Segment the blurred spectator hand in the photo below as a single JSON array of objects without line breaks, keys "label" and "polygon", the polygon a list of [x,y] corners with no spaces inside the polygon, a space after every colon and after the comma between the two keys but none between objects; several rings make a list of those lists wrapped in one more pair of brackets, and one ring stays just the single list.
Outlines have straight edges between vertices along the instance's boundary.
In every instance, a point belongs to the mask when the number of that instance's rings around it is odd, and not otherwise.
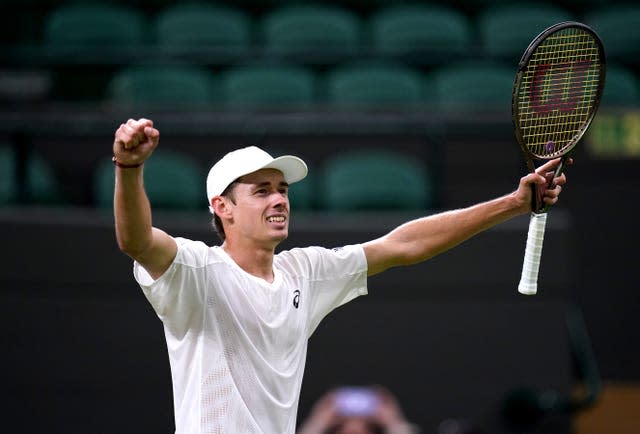
[{"label": "blurred spectator hand", "polygon": [[370,387],[344,387],[331,390],[319,399],[313,407],[310,415],[300,428],[297,434],[416,434],[420,432],[416,427],[407,421],[395,396],[385,388],[378,386]]}]

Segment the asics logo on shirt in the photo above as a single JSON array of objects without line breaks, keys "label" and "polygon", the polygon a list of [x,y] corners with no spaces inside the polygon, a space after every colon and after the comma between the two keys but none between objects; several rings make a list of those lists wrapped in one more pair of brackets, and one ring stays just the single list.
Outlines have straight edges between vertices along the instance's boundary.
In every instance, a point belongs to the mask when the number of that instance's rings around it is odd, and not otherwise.
[{"label": "asics logo on shirt", "polygon": [[293,305],[297,310],[299,306],[299,304],[300,290],[295,290],[294,292]]}]

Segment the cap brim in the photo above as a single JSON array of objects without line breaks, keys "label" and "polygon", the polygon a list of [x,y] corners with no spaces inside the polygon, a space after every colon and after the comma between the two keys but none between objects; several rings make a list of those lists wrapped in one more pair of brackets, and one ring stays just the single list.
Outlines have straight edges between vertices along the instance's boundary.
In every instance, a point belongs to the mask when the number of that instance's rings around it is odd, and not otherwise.
[{"label": "cap brim", "polygon": [[290,155],[285,155],[276,158],[266,165],[262,167],[263,169],[270,168],[279,170],[283,173],[285,181],[290,184],[297,182],[305,178],[308,172],[308,168],[305,162],[300,158]]}]

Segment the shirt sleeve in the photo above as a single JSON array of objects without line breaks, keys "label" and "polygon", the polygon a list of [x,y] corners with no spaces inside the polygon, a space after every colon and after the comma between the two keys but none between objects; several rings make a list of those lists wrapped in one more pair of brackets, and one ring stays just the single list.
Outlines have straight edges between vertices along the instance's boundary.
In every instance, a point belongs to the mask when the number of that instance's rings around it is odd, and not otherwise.
[{"label": "shirt sleeve", "polygon": [[179,336],[185,333],[191,323],[197,321],[202,309],[203,300],[205,292],[206,272],[206,259],[209,248],[203,243],[180,238],[175,238],[178,247],[176,256],[170,266],[158,279],[154,280],[139,262],[134,262],[134,276],[157,315],[171,332]]},{"label": "shirt sleeve", "polygon": [[351,245],[334,249],[328,249],[320,247],[310,247],[302,249],[294,249],[291,254],[298,257],[296,261],[301,273],[305,274],[309,282],[309,322],[308,337],[313,333],[323,318],[336,308],[345,304],[359,296],[367,294],[367,264],[364,250],[361,245]]}]

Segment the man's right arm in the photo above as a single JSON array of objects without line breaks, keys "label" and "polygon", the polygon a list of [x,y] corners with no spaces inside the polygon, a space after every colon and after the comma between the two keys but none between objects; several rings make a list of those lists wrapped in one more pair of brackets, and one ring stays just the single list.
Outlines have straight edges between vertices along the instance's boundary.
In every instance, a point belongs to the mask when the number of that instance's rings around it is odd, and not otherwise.
[{"label": "man's right arm", "polygon": [[153,279],[159,278],[171,264],[177,252],[177,245],[174,239],[163,231],[152,226],[151,207],[143,185],[143,163],[152,153],[159,141],[159,132],[153,126],[152,121],[143,119],[137,121],[130,119],[126,124],[122,124],[116,132],[113,149],[116,164],[115,173],[114,211],[116,236],[119,248],[143,266]]}]

